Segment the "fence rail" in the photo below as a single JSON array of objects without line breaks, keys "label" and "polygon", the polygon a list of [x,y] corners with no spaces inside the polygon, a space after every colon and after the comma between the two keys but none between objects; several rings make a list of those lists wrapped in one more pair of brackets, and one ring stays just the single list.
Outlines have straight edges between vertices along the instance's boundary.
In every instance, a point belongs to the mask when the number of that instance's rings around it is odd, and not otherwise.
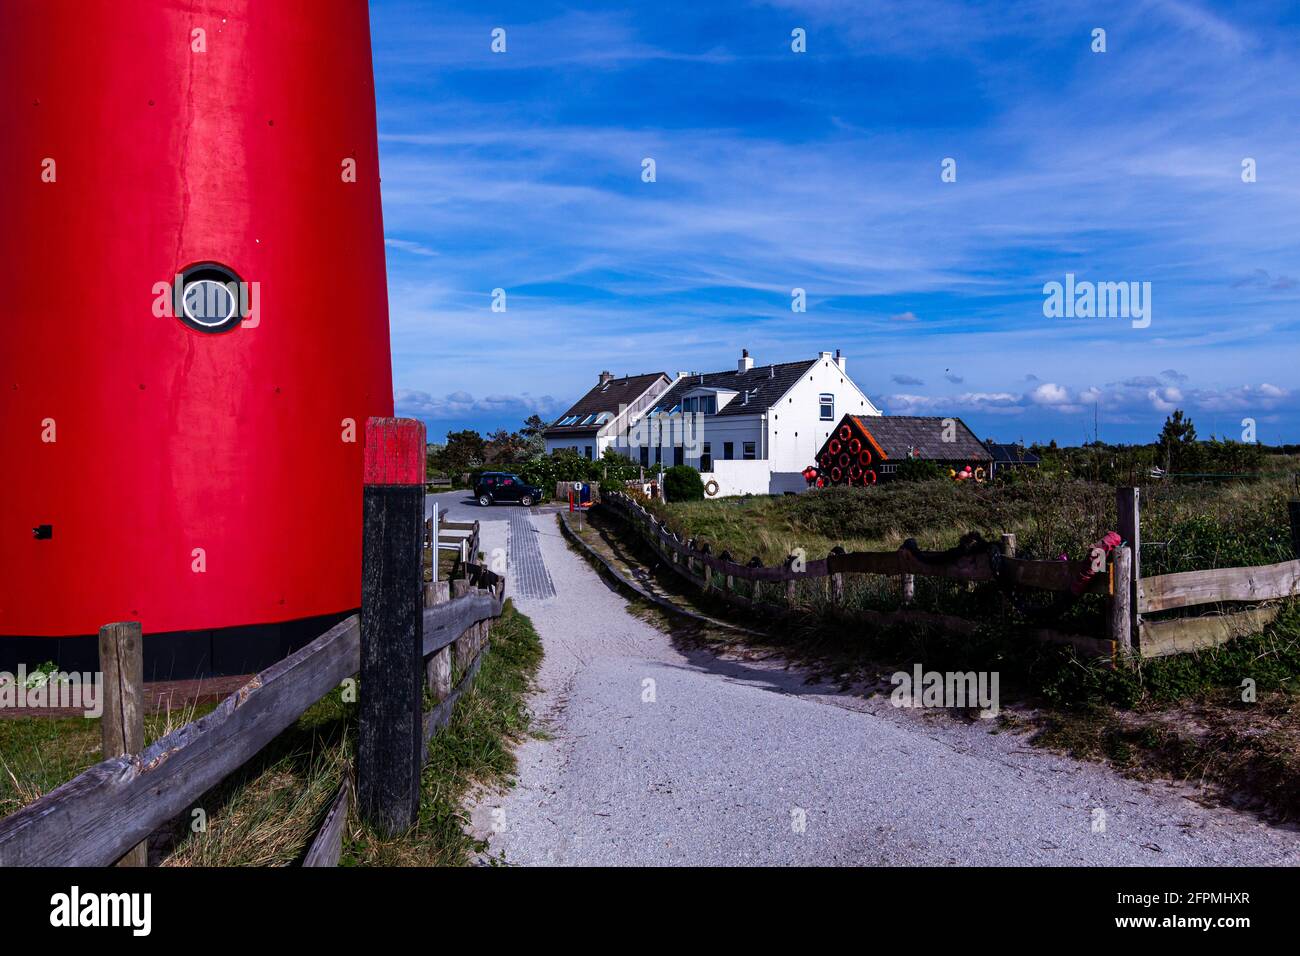
[{"label": "fence rail", "polygon": [[[368,822],[390,832],[413,822],[419,792],[403,794],[409,805],[395,805],[387,788],[394,772],[417,783],[430,736],[447,723],[455,705],[472,684],[488,646],[490,622],[502,613],[505,579],[470,560],[460,580],[424,585],[422,579],[423,490],[418,478],[413,482],[368,486],[363,550],[368,551],[361,609],[297,651],[258,674],[208,714],[169,733],[137,753],[110,757],[0,821],[0,866],[109,866],[253,757],[313,705],[373,661],[408,664],[362,681],[359,721],[358,806]],[[304,862],[314,866],[336,864],[350,786],[346,780]],[[402,431],[413,448],[424,449],[423,426],[410,420],[370,419],[366,445]],[[412,721],[393,720],[390,709],[367,707],[369,703],[391,704],[394,699],[413,701]],[[415,518],[403,524],[394,513],[405,506]],[[427,713],[422,710],[426,688],[437,703]],[[402,607],[418,612],[408,620],[399,613]]]},{"label": "fence rail", "polygon": [[[1142,615],[1206,604],[1269,602],[1300,596],[1300,559],[1267,566],[1205,570],[1143,578],[1140,574],[1140,512],[1137,488],[1117,488],[1120,545],[1108,551],[1095,545],[1087,560],[1030,561],[1015,556],[1015,535],[1003,535],[1000,548],[957,555],[905,547],[893,552],[833,553],[824,558],[802,561],[792,555],[782,566],[762,566],[756,558],[742,564],[725,552],[715,556],[708,546],[680,538],[639,502],[623,494],[607,494],[602,502],[638,528],[673,571],[703,590],[739,606],[784,614],[793,604],[799,580],[831,578],[830,597],[837,604],[843,597],[843,573],[898,576],[902,607],[895,611],[860,611],[863,618],[881,625],[910,622],[934,625],[959,633],[973,633],[978,623],[954,616],[912,609],[915,575],[975,583],[995,582],[1004,589],[1020,588],[1075,595],[1096,594],[1107,597],[1106,637],[1062,633],[1050,628],[1032,628],[1029,633],[1040,641],[1071,644],[1083,652],[1118,659],[1133,656],[1147,658],[1201,650],[1258,630],[1278,616],[1278,606],[1260,607],[1202,617],[1147,621]],[[762,600],[763,584],[785,585],[786,605]],[[1300,553],[1300,506],[1293,502],[1289,509],[1293,538]],[[733,590],[735,580],[750,582],[748,597]],[[723,577],[722,588],[714,584],[714,574]]]}]

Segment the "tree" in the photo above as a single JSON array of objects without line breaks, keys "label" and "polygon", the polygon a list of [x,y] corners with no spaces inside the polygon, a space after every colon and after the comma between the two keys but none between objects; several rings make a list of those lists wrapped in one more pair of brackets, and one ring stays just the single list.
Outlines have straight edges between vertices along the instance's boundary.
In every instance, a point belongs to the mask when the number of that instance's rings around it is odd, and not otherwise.
[{"label": "tree", "polygon": [[1158,443],[1164,451],[1167,471],[1178,469],[1185,470],[1194,467],[1196,456],[1196,433],[1194,425],[1190,418],[1186,417],[1181,409],[1176,409],[1167,419],[1158,438]]},{"label": "tree", "polygon": [[511,433],[502,427],[487,437],[483,457],[485,464],[508,464],[523,460],[529,455],[528,442],[518,433]]},{"label": "tree", "polygon": [[453,476],[468,472],[483,464],[486,446],[484,438],[476,431],[469,429],[460,431],[447,433],[447,442],[439,457],[439,467]]},{"label": "tree", "polygon": [[545,449],[545,440],[542,434],[547,425],[540,416],[534,413],[526,419],[519,433],[527,446],[529,456],[544,453]]}]

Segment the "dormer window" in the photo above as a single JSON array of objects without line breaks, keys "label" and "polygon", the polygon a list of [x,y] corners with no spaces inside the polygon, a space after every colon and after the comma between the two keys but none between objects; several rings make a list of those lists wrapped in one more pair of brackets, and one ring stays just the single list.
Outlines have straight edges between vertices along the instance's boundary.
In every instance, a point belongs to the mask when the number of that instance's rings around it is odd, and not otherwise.
[{"label": "dormer window", "polygon": [[682,410],[689,413],[698,413],[710,415],[717,413],[717,396],[711,394],[690,397],[683,399]]}]

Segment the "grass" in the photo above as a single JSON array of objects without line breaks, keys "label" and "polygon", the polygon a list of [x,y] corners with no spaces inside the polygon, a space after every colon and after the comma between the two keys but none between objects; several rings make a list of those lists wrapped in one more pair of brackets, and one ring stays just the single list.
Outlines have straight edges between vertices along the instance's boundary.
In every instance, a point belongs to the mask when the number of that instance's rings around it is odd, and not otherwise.
[{"label": "grass", "polygon": [[[0,816],[5,816],[34,801],[102,760],[101,721],[97,718],[79,718],[16,717],[0,719]],[[215,705],[209,703],[145,716],[145,743],[150,743],[210,711]]]},{"label": "grass", "polygon": [[[150,841],[151,864],[171,866],[287,866],[300,862],[342,781],[355,765],[356,707],[339,688],[310,708],[297,722]],[[479,846],[466,831],[462,801],[473,786],[503,787],[509,784],[515,767],[512,745],[529,733],[530,715],[524,703],[542,655],[540,640],[530,621],[508,601],[500,618],[492,625],[490,647],[471,690],[459,700],[449,724],[432,739],[422,778],[424,791],[418,824],[398,838],[382,838],[350,818],[342,865],[464,865]],[[0,720],[0,815],[11,813],[101,760],[98,720],[19,718]],[[172,715],[160,714],[146,717],[146,738],[150,741],[212,709],[210,705]]]},{"label": "grass", "polygon": [[[1105,484],[1041,479],[1007,484],[957,484],[951,481],[897,482],[866,488],[833,487],[798,496],[732,498],[652,505],[672,530],[710,543],[715,551],[730,550],[741,562],[756,554],[766,565],[778,564],[796,548],[803,548],[810,558],[822,557],[838,544],[848,550],[894,550],[907,538],[915,538],[922,548],[943,549],[954,546],[962,534],[974,530],[993,542],[1003,533],[1016,533],[1019,556],[1034,559],[1083,558],[1090,544],[1116,525],[1114,487]],[[1296,456],[1275,456],[1272,472],[1262,478],[1217,484],[1150,483],[1142,487],[1143,572],[1147,574],[1272,563],[1292,558],[1286,503],[1295,493],[1290,476],[1300,465]]]}]

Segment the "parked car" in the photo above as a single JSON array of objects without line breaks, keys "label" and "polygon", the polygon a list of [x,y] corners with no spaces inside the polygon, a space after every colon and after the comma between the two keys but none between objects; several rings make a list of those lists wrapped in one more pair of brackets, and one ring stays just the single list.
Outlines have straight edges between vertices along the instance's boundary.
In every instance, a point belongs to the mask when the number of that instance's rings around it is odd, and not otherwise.
[{"label": "parked car", "polygon": [[485,507],[500,502],[516,502],[527,508],[542,499],[542,490],[536,486],[529,484],[517,475],[504,472],[484,472],[477,478],[474,491],[478,504]]}]

